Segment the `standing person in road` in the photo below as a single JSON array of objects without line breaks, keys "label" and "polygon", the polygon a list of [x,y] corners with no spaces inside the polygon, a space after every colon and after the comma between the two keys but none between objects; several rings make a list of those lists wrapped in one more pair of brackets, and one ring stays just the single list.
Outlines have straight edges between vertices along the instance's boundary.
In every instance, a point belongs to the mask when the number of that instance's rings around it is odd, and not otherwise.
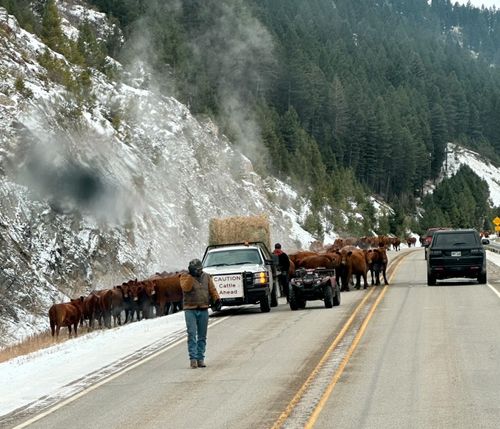
[{"label": "standing person in road", "polygon": [[221,306],[220,298],[210,275],[203,272],[202,264],[199,259],[193,259],[189,264],[188,269],[189,273],[182,274],[180,278],[180,283],[183,293],[183,304],[188,338],[187,343],[190,362],[190,367],[194,369],[207,367],[204,361],[205,357],[206,342],[208,323],[208,309],[211,303],[214,303],[214,309],[219,311]]},{"label": "standing person in road", "polygon": [[289,283],[289,279],[288,274],[290,267],[290,261],[287,254],[281,250],[281,243],[276,243],[275,248],[273,252],[274,255],[278,256],[280,271],[279,280],[282,292],[286,297],[288,302]]}]

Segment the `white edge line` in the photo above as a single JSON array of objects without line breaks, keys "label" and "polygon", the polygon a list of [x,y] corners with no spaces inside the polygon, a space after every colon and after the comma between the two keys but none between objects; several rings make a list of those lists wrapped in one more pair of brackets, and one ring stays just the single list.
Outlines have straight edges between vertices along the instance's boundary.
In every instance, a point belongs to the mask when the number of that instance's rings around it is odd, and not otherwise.
[{"label": "white edge line", "polygon": [[[61,408],[66,405],[76,400],[110,381],[147,362],[176,346],[186,341],[185,337],[174,342],[164,349],[160,350],[136,363],[118,372],[95,384],[69,398],[59,403],[51,408],[24,422],[12,428],[13,429],[19,429],[24,428]],[[209,329],[230,317],[226,316],[214,322],[209,325]]]},{"label": "white edge line", "polygon": [[500,297],[500,292],[490,284],[488,282],[487,285],[498,297],[499,299]]}]

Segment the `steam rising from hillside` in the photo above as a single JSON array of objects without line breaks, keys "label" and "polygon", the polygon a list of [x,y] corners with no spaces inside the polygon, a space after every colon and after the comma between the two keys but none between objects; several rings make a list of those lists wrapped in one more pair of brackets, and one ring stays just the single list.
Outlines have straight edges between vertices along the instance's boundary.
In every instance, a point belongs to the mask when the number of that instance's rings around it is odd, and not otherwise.
[{"label": "steam rising from hillside", "polygon": [[[127,57],[131,65],[143,64],[144,72],[151,72],[150,64],[159,62],[158,53],[152,42],[152,32],[157,24],[156,15],[161,16],[176,15],[178,19],[191,20],[188,38],[192,55],[193,67],[200,67],[204,69],[211,83],[215,83],[217,99],[225,126],[232,136],[240,149],[253,161],[258,161],[266,156],[264,147],[260,138],[260,131],[252,111],[252,103],[268,90],[269,78],[276,65],[273,56],[273,44],[272,37],[264,27],[239,0],[234,1],[208,0],[195,5],[191,2],[180,0],[165,4],[161,2],[148,3],[148,12],[138,21],[134,35],[127,45]],[[174,84],[168,71],[175,68],[176,64],[164,64],[166,72],[159,76],[149,75],[149,89],[154,90],[154,87],[171,88]]]},{"label": "steam rising from hillside", "polygon": [[273,60],[272,56],[273,44],[271,36],[258,20],[251,16],[249,11],[240,4],[230,4],[226,2],[210,1],[206,7],[210,14],[201,25],[192,40],[194,52],[208,66],[211,77],[217,80],[221,93],[229,92],[233,94],[236,93],[243,101],[249,93],[257,94],[266,90],[264,71],[273,65]]},{"label": "steam rising from hillside", "polygon": [[264,94],[267,90],[268,78],[266,74],[270,72],[275,64],[272,54],[273,44],[271,36],[258,20],[253,17],[239,2],[231,2],[209,1],[206,7],[211,13],[207,18],[206,26],[202,26],[192,41],[193,52],[207,67],[210,78],[216,82],[222,110],[228,119],[230,128],[236,133],[237,142],[245,153],[253,160],[258,159],[264,146],[260,144],[260,131],[251,113],[250,101]]}]

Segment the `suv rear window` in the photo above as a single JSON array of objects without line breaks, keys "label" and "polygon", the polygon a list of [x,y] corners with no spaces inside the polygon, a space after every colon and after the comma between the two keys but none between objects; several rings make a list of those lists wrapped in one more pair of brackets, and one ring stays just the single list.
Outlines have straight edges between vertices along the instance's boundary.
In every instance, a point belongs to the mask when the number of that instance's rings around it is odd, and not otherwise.
[{"label": "suv rear window", "polygon": [[474,233],[468,232],[459,233],[455,232],[451,234],[444,233],[435,235],[432,247],[442,247],[465,246],[473,246],[478,245],[477,239]]}]

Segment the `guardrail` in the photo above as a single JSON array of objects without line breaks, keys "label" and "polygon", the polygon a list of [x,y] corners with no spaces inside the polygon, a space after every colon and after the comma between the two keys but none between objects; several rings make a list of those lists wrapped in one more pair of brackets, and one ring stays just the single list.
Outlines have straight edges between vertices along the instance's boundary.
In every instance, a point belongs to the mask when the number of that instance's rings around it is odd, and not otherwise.
[{"label": "guardrail", "polygon": [[499,243],[495,241],[490,241],[490,244],[484,246],[486,249],[492,251],[496,253],[500,253],[500,243]]}]

